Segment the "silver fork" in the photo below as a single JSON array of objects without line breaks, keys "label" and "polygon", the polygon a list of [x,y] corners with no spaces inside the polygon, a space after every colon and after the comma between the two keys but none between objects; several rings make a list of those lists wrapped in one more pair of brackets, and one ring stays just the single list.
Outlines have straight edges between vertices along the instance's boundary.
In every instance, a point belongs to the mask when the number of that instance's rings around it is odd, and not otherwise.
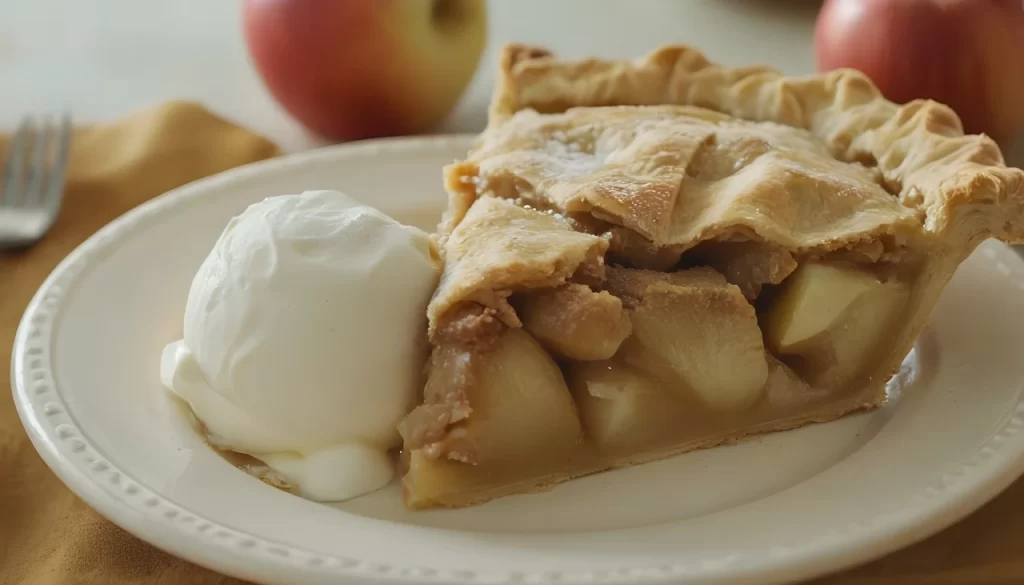
[{"label": "silver fork", "polygon": [[22,119],[11,141],[0,177],[0,248],[23,248],[38,242],[47,232],[56,220],[61,205],[71,132],[70,114],[65,113],[58,118],[53,116],[43,117],[38,124],[30,115]]}]

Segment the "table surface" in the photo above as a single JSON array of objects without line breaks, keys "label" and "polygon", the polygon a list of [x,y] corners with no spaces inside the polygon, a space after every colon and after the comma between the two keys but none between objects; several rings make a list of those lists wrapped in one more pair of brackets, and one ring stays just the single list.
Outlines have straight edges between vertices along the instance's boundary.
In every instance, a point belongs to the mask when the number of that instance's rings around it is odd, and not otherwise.
[{"label": "table surface", "polygon": [[[242,40],[238,0],[0,0],[0,132],[11,129],[22,114],[68,108],[79,122],[105,121],[168,99],[192,99],[203,103],[217,113],[268,136],[290,152],[322,145],[277,107],[252,68]],[[808,0],[490,0],[490,42],[474,81],[438,132],[474,132],[483,127],[497,46],[508,41],[541,43],[562,54],[634,57],[663,42],[682,42],[700,47],[713,59],[731,65],[770,63],[792,74],[810,73],[814,66],[811,50],[813,21],[820,2]],[[943,583],[949,585],[1023,582],[1024,505],[1013,505],[1008,498],[1024,504],[1024,483],[1019,482],[1010,491],[954,529],[922,544],[827,582],[832,583]],[[1024,153],[1020,139],[1007,159],[1019,165]],[[1006,538],[991,538],[993,529]]]}]

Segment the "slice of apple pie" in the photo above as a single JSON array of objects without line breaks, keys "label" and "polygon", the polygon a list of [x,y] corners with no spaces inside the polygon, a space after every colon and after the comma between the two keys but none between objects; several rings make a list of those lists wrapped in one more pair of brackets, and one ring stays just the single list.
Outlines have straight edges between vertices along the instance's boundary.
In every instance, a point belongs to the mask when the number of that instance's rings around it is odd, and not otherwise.
[{"label": "slice of apple pie", "polygon": [[792,79],[768,68],[732,69],[714,65],[693,48],[662,47],[639,61],[559,60],[543,49],[511,45],[504,50],[488,126],[466,158],[444,169],[450,204],[437,236],[447,266],[428,310],[431,351],[422,403],[402,422],[405,503],[412,508],[468,505],[515,493],[534,491],[574,477],[736,441],[745,436],[825,421],[885,403],[885,384],[909,352],[951,274],[979,243],[990,236],[1017,242],[1024,236],[1024,172],[1004,166],[999,148],[986,136],[964,136],[957,116],[944,105],[921,100],[901,106],[888,102],[862,74],[849,70]]}]

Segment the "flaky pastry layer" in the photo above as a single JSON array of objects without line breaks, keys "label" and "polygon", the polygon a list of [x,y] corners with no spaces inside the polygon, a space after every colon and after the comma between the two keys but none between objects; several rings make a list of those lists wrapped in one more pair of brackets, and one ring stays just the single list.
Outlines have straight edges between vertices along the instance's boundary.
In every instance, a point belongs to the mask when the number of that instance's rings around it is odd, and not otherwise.
[{"label": "flaky pastry layer", "polygon": [[964,135],[960,120],[949,107],[930,100],[916,100],[901,106],[888,101],[865,75],[849,68],[804,77],[788,77],[770,67],[729,68],[712,63],[698,50],[684,46],[664,46],[636,61],[584,59],[576,61],[558,60],[547,49],[509,44],[502,53],[498,82],[493,96],[488,129],[480,139],[484,149],[496,129],[511,123],[518,112],[528,110],[551,114],[579,107],[670,104],[698,106],[744,120],[773,123],[804,130],[823,144],[837,161],[865,163],[878,169],[888,187],[907,208],[924,212],[923,231],[941,236],[954,231],[974,232],[1014,242],[1024,239],[1024,171],[1005,167],[999,147],[984,135]]}]

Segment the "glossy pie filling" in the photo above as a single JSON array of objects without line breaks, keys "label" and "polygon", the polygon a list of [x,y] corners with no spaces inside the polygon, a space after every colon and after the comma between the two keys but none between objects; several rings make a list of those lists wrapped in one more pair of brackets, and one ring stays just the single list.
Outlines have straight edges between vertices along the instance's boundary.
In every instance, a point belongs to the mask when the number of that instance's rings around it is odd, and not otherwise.
[{"label": "glossy pie filling", "polygon": [[[900,263],[876,262],[855,249],[799,261],[762,243],[734,241],[706,245],[680,255],[671,271],[661,272],[600,262],[582,266],[561,286],[517,291],[508,300],[522,326],[510,328],[492,308],[464,302],[435,333],[423,403],[402,423],[405,501],[410,507],[463,506],[511,493],[540,489],[570,478],[730,442],[752,434],[788,429],[882,404],[887,376],[878,377],[876,367],[891,348],[885,333],[903,319],[915,270],[907,256]],[[628,262],[621,249],[615,259]]]}]

